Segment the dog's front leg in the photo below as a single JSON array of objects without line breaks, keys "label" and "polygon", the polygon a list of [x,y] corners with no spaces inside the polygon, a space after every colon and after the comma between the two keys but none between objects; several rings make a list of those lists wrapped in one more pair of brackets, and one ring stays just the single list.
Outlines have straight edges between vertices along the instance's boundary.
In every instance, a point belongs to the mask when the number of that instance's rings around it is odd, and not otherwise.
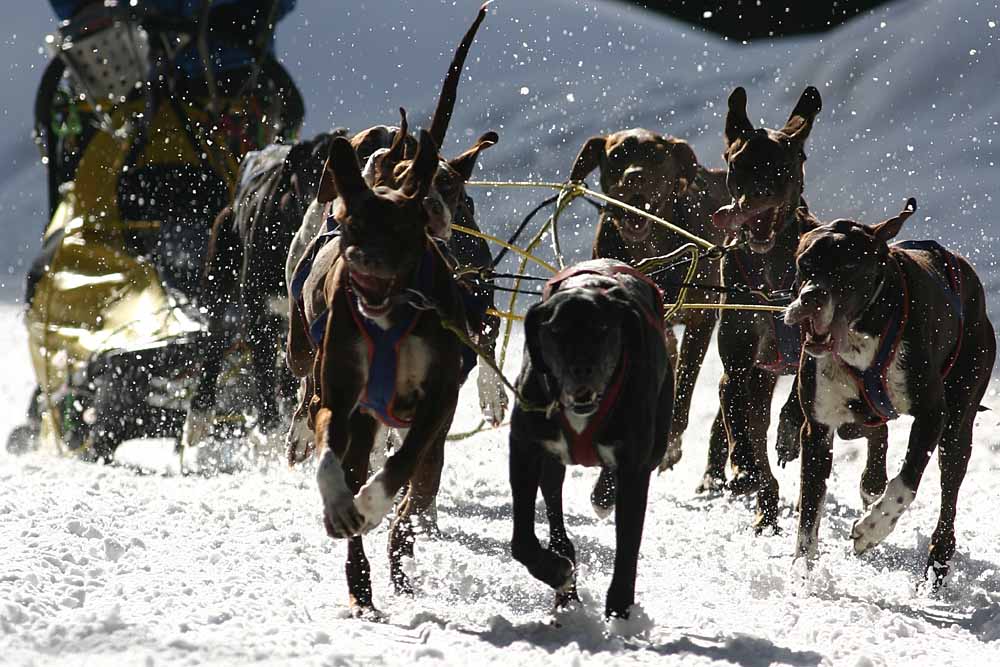
[{"label": "dog's front leg", "polygon": [[648,489],[651,471],[633,468],[619,468],[618,493],[616,504],[616,549],[614,570],[611,583],[607,593],[605,613],[606,618],[628,618],[631,607],[634,603],[637,565],[647,507]]},{"label": "dog's front leg", "polygon": [[860,555],[879,543],[893,531],[899,518],[914,500],[920,481],[934,449],[937,445],[944,429],[946,417],[946,405],[939,393],[935,400],[922,403],[911,428],[906,455],[899,474],[889,481],[880,499],[870,508],[869,513],[855,524],[851,533],[855,553]]},{"label": "dog's front leg", "polygon": [[401,445],[387,460],[385,464],[360,490],[355,498],[357,508],[364,518],[363,532],[367,532],[379,524],[392,508],[395,497],[404,484],[410,481],[420,460],[439,435],[442,429],[447,431],[456,408],[458,396],[457,363],[454,373],[444,373],[451,381],[441,378],[426,393],[421,400],[411,425]]},{"label": "dog's front leg", "polygon": [[568,536],[564,520],[562,493],[566,469],[561,462],[552,457],[542,457],[540,486],[545,504],[549,528],[549,550],[570,560],[574,567],[573,583],[568,587],[564,586],[556,591],[554,610],[564,609],[573,602],[579,602],[575,581],[576,554],[574,545]]},{"label": "dog's front leg", "polygon": [[660,465],[660,471],[672,468],[682,457],[682,438],[688,424],[690,406],[696,381],[712,337],[717,317],[709,315],[699,316],[695,323],[685,326],[677,366],[677,375],[673,413],[673,417],[667,451]]},{"label": "dog's front leg", "polygon": [[797,409],[806,418],[801,427],[801,449],[799,521],[795,558],[805,557],[809,566],[816,556],[818,545],[818,532],[827,489],[827,481],[831,473],[833,434],[829,427],[816,421],[811,414],[816,392],[816,360],[809,356],[800,366],[797,398],[800,404]]},{"label": "dog's front leg", "polygon": [[513,531],[511,542],[511,556],[524,565],[532,576],[559,591],[566,592],[574,586],[574,564],[570,558],[551,549],[543,549],[535,534],[535,503],[542,476],[543,455],[540,444],[522,438],[512,429],[510,441],[509,474],[512,496]]}]

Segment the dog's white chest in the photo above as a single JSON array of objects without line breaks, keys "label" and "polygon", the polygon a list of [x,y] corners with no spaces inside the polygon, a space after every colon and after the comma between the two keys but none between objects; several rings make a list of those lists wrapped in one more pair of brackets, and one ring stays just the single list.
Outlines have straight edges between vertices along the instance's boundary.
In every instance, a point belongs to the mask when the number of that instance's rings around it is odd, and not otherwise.
[{"label": "dog's white chest", "polygon": [[[570,451],[570,446],[565,434],[561,429],[556,439],[542,441],[542,446],[550,453],[556,457],[565,465],[570,465],[574,463]],[[599,459],[604,467],[614,467],[616,463],[613,447],[595,442],[594,445]],[[567,426],[572,433],[579,434],[583,432],[590,423],[591,417],[584,417],[570,413],[566,414]]]},{"label": "dog's white chest", "polygon": [[[859,421],[859,415],[854,408],[864,402],[856,376],[875,363],[880,341],[877,337],[849,331],[846,349],[841,351],[839,357],[829,355],[817,360],[816,390],[813,406],[813,416],[819,422],[833,429],[843,424]],[[908,413],[911,406],[908,392],[905,365],[905,345],[901,341],[885,374],[884,383],[889,398],[895,410],[901,414]],[[857,375],[847,368],[847,364],[857,371]]]}]

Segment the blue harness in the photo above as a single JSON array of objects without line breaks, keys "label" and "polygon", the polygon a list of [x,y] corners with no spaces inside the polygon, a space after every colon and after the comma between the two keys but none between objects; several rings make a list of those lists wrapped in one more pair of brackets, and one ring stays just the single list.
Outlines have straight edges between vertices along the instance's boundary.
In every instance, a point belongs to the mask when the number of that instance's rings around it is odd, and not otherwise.
[{"label": "blue harness", "polygon": [[[797,371],[802,349],[801,328],[797,325],[787,325],[780,312],[768,319],[776,342],[774,359],[758,360],[757,365],[764,369],[777,374],[791,374]],[[730,253],[746,284],[753,288],[775,291],[787,290],[791,287],[795,277],[795,265],[791,265],[777,285],[773,285],[760,258],[743,250],[735,250]],[[773,305],[788,305],[793,298],[790,293],[787,298],[769,301]]]},{"label": "blue harness", "polygon": [[[368,376],[360,405],[369,411],[388,427],[401,428],[409,426],[410,422],[397,417],[394,412],[400,346],[416,325],[422,312],[408,303],[397,305],[393,311],[394,325],[386,331],[362,315],[358,307],[358,296],[348,287],[350,311],[358,328],[365,340],[368,353]],[[290,291],[293,298],[301,309],[303,288],[319,250],[327,243],[340,235],[340,231],[331,215],[326,219],[325,228],[318,237],[323,241],[314,243],[310,253],[301,260],[293,278]],[[486,300],[475,295],[459,281],[458,285],[467,319],[474,330],[480,330],[488,307]],[[414,288],[425,295],[432,287],[437,252],[428,244],[417,269]],[[316,347],[322,342],[329,317],[329,309],[323,309],[309,324],[308,330],[312,344]],[[464,383],[478,359],[476,352],[463,344],[460,381]],[[445,256],[449,256],[445,241],[433,239]]]},{"label": "blue harness", "polygon": [[[889,368],[896,355],[909,314],[909,301],[908,285],[904,274],[897,261],[895,265],[901,281],[903,294],[900,307],[893,312],[880,339],[879,347],[871,366],[861,371],[845,363],[844,367],[854,379],[860,394],[873,416],[865,425],[870,426],[880,425],[899,416],[889,396],[887,381]],[[949,358],[941,372],[943,377],[947,377],[955,362],[961,347],[964,324],[964,311],[962,303],[961,274],[955,256],[934,240],[906,241],[894,244],[891,248],[903,251],[922,251],[934,253],[943,265],[943,275],[936,271],[934,273],[951,307],[959,319],[959,337]]]}]

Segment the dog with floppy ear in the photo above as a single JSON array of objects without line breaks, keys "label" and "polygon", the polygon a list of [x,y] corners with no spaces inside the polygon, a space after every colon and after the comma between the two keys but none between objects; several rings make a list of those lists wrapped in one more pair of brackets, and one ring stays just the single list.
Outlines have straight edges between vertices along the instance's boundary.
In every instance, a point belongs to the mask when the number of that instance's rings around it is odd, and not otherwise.
[{"label": "dog with floppy ear", "polygon": [[[805,144],[822,104],[818,90],[807,86],[782,129],[754,128],[746,112],[746,91],[739,86],[730,94],[725,129],[727,185],[733,201],[713,214],[713,222],[731,234],[742,234],[748,250],[738,248],[728,253],[721,264],[724,285],[745,285],[759,292],[777,293],[791,289],[795,275],[794,255],[801,235],[818,224],[808,211],[803,198]],[[767,441],[771,400],[778,374],[795,374],[800,356],[800,331],[767,312],[725,310],[720,317],[718,344],[725,372],[720,382],[720,400],[731,449],[730,458],[736,474],[728,486],[735,493],[757,492],[756,532],[768,527],[777,530],[778,485],[768,462]],[[841,437],[864,435],[868,440],[868,469],[862,485],[862,496],[877,497],[884,487],[887,430],[883,427],[865,430],[849,429],[841,432]],[[778,450],[781,465],[798,456],[798,431],[803,419],[794,387],[780,414]],[[727,303],[780,304],[780,300],[768,300],[752,294],[726,295]]]},{"label": "dog with floppy ear", "polygon": [[[601,517],[615,509],[616,549],[613,579],[607,594],[605,615],[626,618],[634,601],[637,563],[646,509],[649,480],[665,451],[673,403],[673,373],[668,359],[662,324],[662,295],[654,283],[626,264],[611,260],[592,260],[564,270],[547,283],[542,301],[529,308],[525,323],[526,346],[510,428],[510,481],[513,498],[512,554],[532,575],[556,590],[556,608],[576,601],[575,550],[563,524],[562,491],[566,465],[601,466],[601,475],[591,497],[595,510]],[[550,527],[548,548],[542,548],[535,533],[535,500],[541,488]]]},{"label": "dog with floppy ear", "polygon": [[[455,326],[467,325],[458,285],[426,232],[427,216],[424,204],[437,168],[437,146],[424,130],[412,163],[397,188],[367,186],[350,142],[339,138],[332,146],[329,164],[339,193],[334,215],[341,231],[340,244],[326,244],[315,258],[303,288],[328,314],[317,354],[291,360],[298,367],[312,362],[316,391],[312,404],[319,463],[317,477],[326,529],[331,537],[348,539],[347,575],[351,610],[356,617],[378,618],[371,591],[370,569],[361,537],[383,521],[403,485],[408,488],[389,530],[390,574],[397,593],[413,592],[401,561],[413,555],[414,531],[410,521],[430,506],[439,488],[445,440],[456,408],[463,370],[463,345],[442,324],[443,318]],[[379,470],[368,480],[369,459],[381,427],[399,428],[403,442]],[[291,340],[308,335],[308,315],[296,309],[291,326]],[[414,288],[437,306],[432,312],[414,308],[405,294]],[[310,349],[305,345],[289,345],[292,353]]]},{"label": "dog with floppy ear", "polygon": [[[725,240],[725,232],[711,223],[711,215],[729,200],[725,170],[703,168],[687,141],[638,128],[590,138],[581,149],[570,172],[570,181],[581,181],[598,168],[601,188],[604,193],[642,210],[646,210],[720,246]],[[681,457],[682,436],[686,429],[693,390],[716,324],[717,311],[687,309],[680,312],[667,324],[666,330],[676,377],[673,424],[661,470],[673,467]],[[611,258],[634,265],[646,258],[665,255],[681,247],[686,240],[645,218],[605,206],[600,215],[592,254],[593,258]],[[699,491],[719,486],[718,479],[724,482],[727,448],[720,414],[713,426],[708,467]],[[693,282],[705,285],[718,285],[720,281],[718,262],[702,261]],[[720,298],[716,291],[692,289],[688,292],[692,302],[715,303]],[[675,324],[685,325],[679,355],[672,329]],[[663,283],[666,293],[676,292],[676,285]],[[671,274],[663,279],[676,282],[676,276]]]},{"label": "dog with floppy ear", "polygon": [[881,424],[903,413],[914,416],[902,469],[851,532],[855,553],[862,554],[886,538],[915,497],[926,465],[936,447],[941,474],[941,505],[939,519],[931,539],[926,569],[933,572],[935,587],[942,582],[955,549],[956,502],[972,450],[973,423],[992,374],[996,351],[995,331],[987,316],[984,289],[970,262],[930,240],[888,245],[917,207],[912,198],[900,214],[873,227],[843,219],[808,231],[797,247],[797,296],[787,309],[786,321],[802,326],[805,333],[798,388],[805,421],[801,433],[802,462],[799,525],[796,554],[812,560],[817,554],[819,522],[832,462],[832,434],[844,424]]}]

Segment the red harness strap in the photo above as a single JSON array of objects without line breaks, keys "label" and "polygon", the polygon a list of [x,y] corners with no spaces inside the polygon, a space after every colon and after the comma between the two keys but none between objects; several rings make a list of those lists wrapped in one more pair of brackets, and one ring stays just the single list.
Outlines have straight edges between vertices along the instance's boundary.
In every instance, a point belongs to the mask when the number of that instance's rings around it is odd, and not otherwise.
[{"label": "red harness strap", "polygon": [[623,385],[628,363],[627,350],[623,355],[614,381],[602,399],[597,411],[589,420],[584,430],[578,433],[573,430],[563,407],[559,412],[559,417],[563,432],[568,444],[570,459],[573,464],[591,467],[602,465],[594,442],[595,436],[599,435],[606,419],[615,406]]}]

